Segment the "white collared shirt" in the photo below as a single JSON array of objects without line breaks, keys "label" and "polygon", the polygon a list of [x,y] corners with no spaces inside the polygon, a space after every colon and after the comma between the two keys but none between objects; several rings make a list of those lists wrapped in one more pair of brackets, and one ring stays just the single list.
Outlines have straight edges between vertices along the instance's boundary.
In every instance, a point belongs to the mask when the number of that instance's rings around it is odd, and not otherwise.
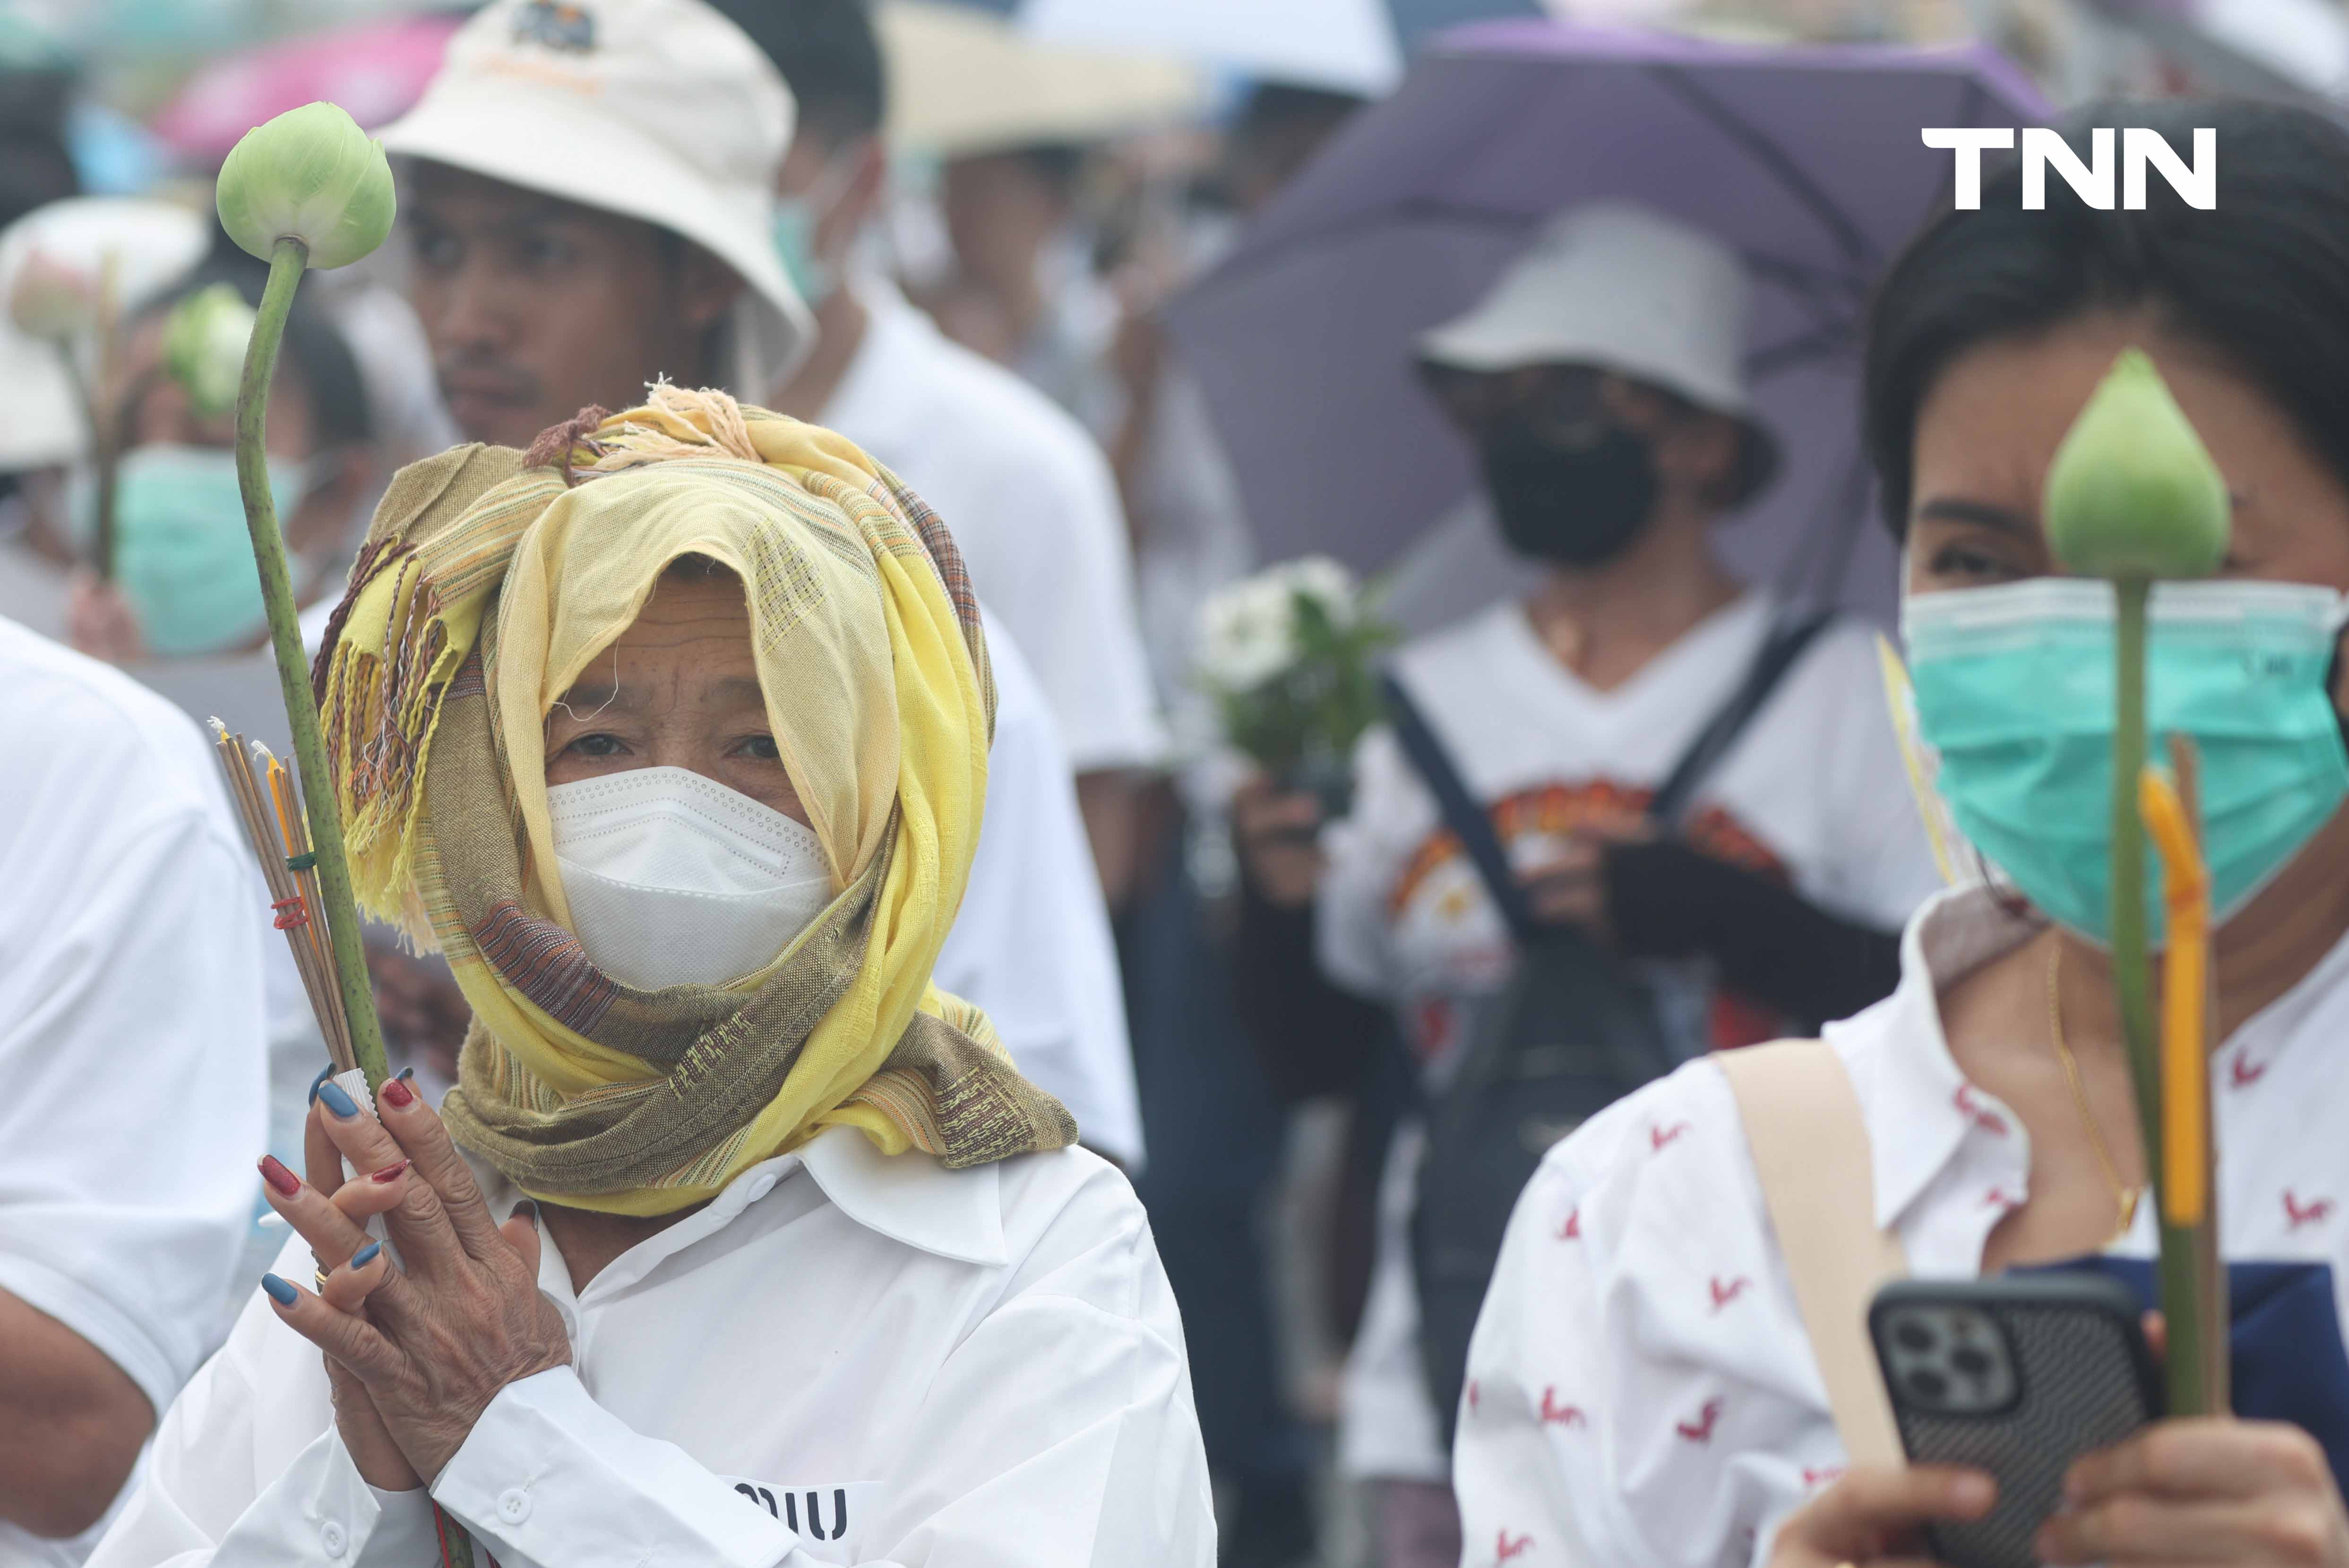
[{"label": "white collared shirt", "polygon": [[[709,1205],[626,1251],[575,1294],[550,1238],[539,1281],[569,1328],[574,1363],[501,1390],[429,1490],[504,1568],[688,1563],[712,1568],[810,1568],[820,1563],[1209,1568],[1216,1552],[1211,1502],[1178,1315],[1139,1202],[1116,1170],[1079,1148],[950,1172],[926,1156],[885,1157],[844,1127],[742,1173]],[[91,1559],[91,1568],[281,1563],[399,1568],[437,1561],[425,1491],[378,1493],[361,1480],[335,1431],[320,1356],[256,1295],[229,1340],[161,1422],[147,1481]],[[309,1253],[297,1239],[280,1272],[307,1276]]]},{"label": "white collared shirt", "polygon": [[883,280],[860,276],[853,286],[870,313],[866,333],[819,421],[856,442],[910,485],[942,517],[966,559],[977,592],[1002,619],[1029,659],[1060,727],[1070,762],[1077,773],[1156,765],[1167,752],[1139,628],[1131,547],[1113,475],[1102,452],[1081,425],[1015,374],[950,340]]},{"label": "white collared shirt", "polygon": [[[1475,1336],[1454,1449],[1468,1568],[1760,1563],[1783,1517],[1845,1465],[1819,1374],[1769,1226],[1735,1106],[1717,1064],[1700,1060],[1619,1103],[1552,1149],[1518,1201]],[[1997,1220],[2027,1198],[2030,1148],[2019,1117],[1961,1075],[1940,1028],[1940,990],[2037,931],[1977,886],[1941,895],[1907,929],[1900,987],[1882,1003],[1825,1032],[1849,1073],[1873,1146],[1876,1219],[1897,1232],[1914,1276],[1972,1279]],[[2290,992],[2248,1022],[2213,1054],[2220,1232],[2230,1258],[2330,1262],[2337,1292],[2349,1289],[2349,1144],[2339,1136],[2349,1104],[2349,940]],[[2148,1259],[2157,1248],[2153,1204],[2111,1253]]]},{"label": "white collared shirt", "polygon": [[[267,897],[203,737],[182,714],[120,672],[0,619],[0,1289],[64,1324],[118,1366],[158,1410],[170,1402],[218,1339],[256,1190],[253,1162],[264,1148],[266,1101],[260,919]],[[0,1568],[48,1568],[79,1562],[96,1532],[73,1541],[43,1540],[0,1521]]]}]

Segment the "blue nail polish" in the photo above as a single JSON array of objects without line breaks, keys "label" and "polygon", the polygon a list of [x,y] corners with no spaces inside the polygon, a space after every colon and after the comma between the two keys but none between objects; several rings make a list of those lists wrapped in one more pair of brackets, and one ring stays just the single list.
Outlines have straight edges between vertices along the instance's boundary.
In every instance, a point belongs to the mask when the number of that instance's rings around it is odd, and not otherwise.
[{"label": "blue nail polish", "polygon": [[416,1069],[412,1066],[403,1068],[396,1076],[398,1080],[405,1081],[413,1080]]},{"label": "blue nail polish", "polygon": [[330,1079],[319,1083],[317,1096],[336,1116],[347,1119],[357,1116],[357,1106],[349,1095]]},{"label": "blue nail polish", "polygon": [[350,1258],[347,1267],[350,1271],[355,1272],[365,1267],[371,1262],[381,1251],[382,1245],[381,1241],[371,1241]]},{"label": "blue nail polish", "polygon": [[292,1306],[297,1299],[297,1292],[292,1284],[272,1272],[264,1274],[261,1283],[264,1289],[280,1306]]},{"label": "blue nail polish", "polygon": [[318,1096],[320,1086],[335,1075],[337,1070],[334,1064],[330,1062],[312,1081],[308,1088],[308,1102],[315,1103]]}]

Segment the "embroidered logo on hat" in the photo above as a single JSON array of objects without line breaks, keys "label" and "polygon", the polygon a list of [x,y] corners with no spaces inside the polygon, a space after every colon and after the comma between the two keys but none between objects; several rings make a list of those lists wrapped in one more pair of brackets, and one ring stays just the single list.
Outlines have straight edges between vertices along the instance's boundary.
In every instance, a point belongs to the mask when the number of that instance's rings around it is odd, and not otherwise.
[{"label": "embroidered logo on hat", "polygon": [[554,0],[527,0],[515,16],[512,36],[515,44],[534,43],[550,49],[584,53],[595,49],[596,38],[594,14],[583,5],[556,4]]}]

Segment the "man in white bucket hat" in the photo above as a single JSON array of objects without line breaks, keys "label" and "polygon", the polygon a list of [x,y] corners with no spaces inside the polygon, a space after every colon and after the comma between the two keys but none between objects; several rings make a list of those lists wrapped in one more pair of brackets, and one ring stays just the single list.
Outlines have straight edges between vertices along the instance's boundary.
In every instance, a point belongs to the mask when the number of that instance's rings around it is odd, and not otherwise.
[{"label": "man in white bucket hat", "polygon": [[802,358],[813,335],[809,313],[783,270],[771,234],[771,187],[793,130],[793,101],[780,75],[741,31],[696,0],[496,0],[452,36],[445,65],[419,105],[381,134],[387,151],[405,162],[404,217],[411,241],[409,294],[430,340],[442,394],[466,436],[526,449],[539,431],[592,404],[626,408],[656,375],[689,386],[718,385],[753,403]]},{"label": "man in white bucket hat", "polygon": [[[1537,922],[1581,927],[1655,998],[1656,1020],[1676,1057],[1767,1039],[1867,1005],[1897,980],[1897,930],[1940,881],[1912,804],[1868,630],[1796,616],[1732,577],[1713,555],[1713,529],[1766,486],[1777,465],[1775,442],[1753,415],[1745,379],[1747,276],[1740,258],[1712,236],[1642,207],[1606,202],[1558,213],[1473,309],[1421,337],[1421,380],[1475,452],[1501,536],[1536,586],[1402,649],[1395,672],[1476,805],[1483,806]],[[1427,784],[1392,732],[1381,729],[1358,753],[1353,809],[1310,849],[1293,846],[1311,803],[1257,794],[1241,820],[1255,883],[1311,902],[1319,968],[1340,988],[1392,1004],[1437,1106],[1515,971],[1516,944]],[[1462,1189],[1418,1186],[1423,1137],[1406,1127],[1389,1162],[1371,1293],[1347,1376],[1339,1454],[1344,1469],[1378,1483],[1390,1566],[1461,1560],[1445,1442],[1455,1413],[1431,1396],[1432,1370],[1463,1353],[1433,1296],[1424,1314],[1405,1223],[1418,1201],[1430,1226],[1472,1235],[1499,1215],[1454,1210]],[[1650,817],[1657,790],[1775,646],[1781,676],[1671,826]]]}]

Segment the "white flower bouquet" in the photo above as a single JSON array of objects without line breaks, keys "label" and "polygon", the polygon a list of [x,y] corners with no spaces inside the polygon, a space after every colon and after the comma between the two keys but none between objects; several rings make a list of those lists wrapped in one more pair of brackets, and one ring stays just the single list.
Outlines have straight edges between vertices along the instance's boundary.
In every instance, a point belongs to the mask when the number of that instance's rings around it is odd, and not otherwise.
[{"label": "white flower bouquet", "polygon": [[1350,803],[1351,750],[1361,733],[1383,715],[1376,673],[1378,653],[1395,639],[1394,629],[1376,615],[1371,597],[1342,565],[1327,557],[1310,556],[1273,566],[1218,591],[1201,607],[1199,680],[1216,702],[1225,740],[1265,769],[1285,788],[1316,794],[1329,816],[1343,815]]}]

